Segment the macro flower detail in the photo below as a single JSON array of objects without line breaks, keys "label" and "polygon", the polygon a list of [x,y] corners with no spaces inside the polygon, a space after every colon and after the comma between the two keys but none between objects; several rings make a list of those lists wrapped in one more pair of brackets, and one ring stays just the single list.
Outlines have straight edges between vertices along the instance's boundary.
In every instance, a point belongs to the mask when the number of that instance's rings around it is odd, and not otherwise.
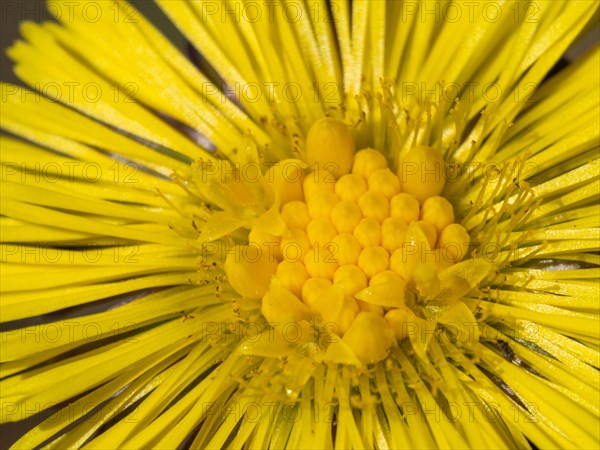
[{"label": "macro flower detail", "polygon": [[127,2],[48,2],[49,22],[21,24],[22,38],[7,50],[24,85],[2,83],[1,301],[0,408],[3,429],[27,418],[33,426],[14,443],[14,448],[595,448],[600,445],[599,277],[600,273],[599,45],[562,68],[559,59],[593,25],[599,5],[590,1],[477,2],[343,1],[219,2],[160,0],[151,20]]},{"label": "macro flower detail", "polygon": [[[230,253],[225,264],[225,273],[233,288],[242,296],[262,299],[262,313],[271,326],[281,329],[291,319],[305,335],[297,340],[299,345],[314,347],[314,356],[319,362],[361,365],[379,362],[387,356],[394,340],[407,338],[409,326],[431,320],[430,327],[462,319],[463,323],[476,324],[472,312],[459,300],[491,272],[491,266],[482,259],[452,267],[468,254],[470,238],[463,226],[454,223],[453,206],[440,195],[444,186],[444,160],[432,148],[420,146],[409,151],[399,164],[398,174],[392,173],[383,154],[373,149],[364,149],[355,154],[351,131],[340,121],[327,118],[318,120],[309,130],[307,140],[307,158],[314,168],[304,173],[306,166],[297,161],[284,160],[266,174],[266,182],[271,184],[274,204],[281,206],[260,216],[248,234],[249,245]],[[330,337],[324,341],[319,330],[330,325]],[[472,331],[469,341],[478,342],[479,332]],[[259,352],[258,346],[252,346],[250,352]]]}]

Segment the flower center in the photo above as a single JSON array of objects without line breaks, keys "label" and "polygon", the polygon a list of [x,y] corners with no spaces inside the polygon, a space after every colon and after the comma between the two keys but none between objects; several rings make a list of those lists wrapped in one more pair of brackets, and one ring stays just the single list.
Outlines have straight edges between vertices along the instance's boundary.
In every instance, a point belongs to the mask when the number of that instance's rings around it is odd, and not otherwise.
[{"label": "flower center", "polygon": [[[260,270],[270,272],[269,284],[254,297],[262,296],[262,313],[270,323],[284,324],[288,321],[319,320],[329,326],[361,363],[373,363],[385,358],[394,340],[405,339],[410,324],[417,320],[405,292],[416,289],[424,299],[436,297],[440,289],[437,273],[463,259],[469,244],[469,236],[462,226],[454,223],[453,206],[440,194],[444,186],[444,164],[439,154],[429,147],[418,146],[405,153],[396,171],[392,171],[382,152],[368,148],[354,153],[350,133],[344,125],[332,119],[323,119],[312,126],[307,141],[307,158],[310,166],[301,179],[288,180],[278,186],[280,197],[286,199],[278,208],[286,230],[281,237],[261,231],[258,224],[250,231],[249,242],[257,248],[266,248],[267,240],[274,244],[274,260],[269,267],[256,265],[235,288],[243,295],[248,294],[245,283],[252,284],[265,275]],[[239,265],[231,265],[229,272],[239,272]],[[284,160],[277,173],[286,174]]]}]

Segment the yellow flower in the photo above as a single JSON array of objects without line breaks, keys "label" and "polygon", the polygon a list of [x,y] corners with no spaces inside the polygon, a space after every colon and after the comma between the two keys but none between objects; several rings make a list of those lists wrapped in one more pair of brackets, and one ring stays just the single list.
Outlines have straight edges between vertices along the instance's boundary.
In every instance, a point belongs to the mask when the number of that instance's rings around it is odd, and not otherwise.
[{"label": "yellow flower", "polygon": [[547,74],[597,13],[597,2],[393,2],[373,1],[189,2],[166,0],[157,2],[168,18],[201,54],[203,72],[127,2],[48,2],[56,22],[22,24],[23,39],[8,50],[18,76],[34,90],[2,84],[2,271],[0,385],[2,422],[13,422],[34,416],[37,423],[14,447],[87,448],[242,448],[595,448],[599,446],[599,300],[599,46],[548,78]]}]

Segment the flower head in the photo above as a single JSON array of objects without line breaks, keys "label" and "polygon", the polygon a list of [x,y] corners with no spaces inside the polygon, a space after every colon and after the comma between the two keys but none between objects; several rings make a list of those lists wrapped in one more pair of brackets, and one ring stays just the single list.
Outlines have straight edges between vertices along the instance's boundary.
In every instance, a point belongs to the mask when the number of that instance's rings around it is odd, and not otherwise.
[{"label": "flower head", "polygon": [[597,12],[597,4],[588,1],[523,3],[338,1],[322,2],[156,2],[202,57],[201,65],[181,53],[143,16],[126,2],[49,2],[56,21],[22,26],[23,39],[8,50],[18,76],[33,89],[2,84],[2,335],[1,373],[2,421],[13,422],[43,412],[37,425],[16,444],[21,447],[170,448],[268,448],[411,448],[597,447],[599,442],[598,274],[599,270],[598,47],[552,76],[546,75]]}]

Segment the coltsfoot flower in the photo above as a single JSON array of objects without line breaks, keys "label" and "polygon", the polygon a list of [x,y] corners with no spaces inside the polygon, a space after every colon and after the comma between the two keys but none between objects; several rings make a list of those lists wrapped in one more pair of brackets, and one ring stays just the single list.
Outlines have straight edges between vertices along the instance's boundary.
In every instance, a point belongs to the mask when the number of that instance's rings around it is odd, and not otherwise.
[{"label": "coltsfoot flower", "polygon": [[14,448],[593,448],[600,446],[599,266],[599,46],[561,70],[550,71],[597,13],[597,2],[495,2],[188,2],[168,0],[156,4],[203,58],[187,58],[150,22],[127,2],[48,2],[55,21],[22,24],[23,39],[8,50],[18,76],[30,87],[2,84],[2,148],[1,421],[35,419],[35,426],[15,443]]}]

